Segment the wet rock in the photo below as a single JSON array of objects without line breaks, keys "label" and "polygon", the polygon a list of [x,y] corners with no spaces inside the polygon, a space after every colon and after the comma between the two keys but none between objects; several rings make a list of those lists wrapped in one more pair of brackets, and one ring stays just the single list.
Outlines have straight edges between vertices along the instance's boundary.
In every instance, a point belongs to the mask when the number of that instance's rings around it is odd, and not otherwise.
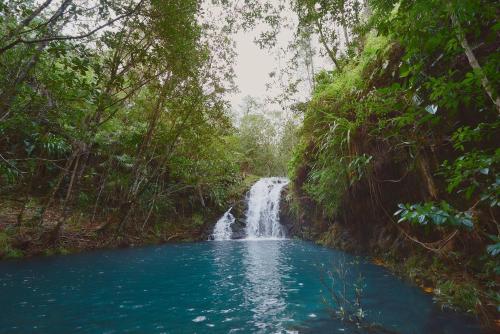
[{"label": "wet rock", "polygon": [[279,213],[280,223],[284,228],[288,237],[297,236],[298,220],[295,216],[291,210],[290,204],[287,198],[288,190],[288,185],[283,190],[281,195],[280,202],[280,209]]},{"label": "wet rock", "polygon": [[246,237],[246,224],[244,219],[240,218],[236,218],[235,222],[231,225],[232,235],[232,239],[242,239]]}]

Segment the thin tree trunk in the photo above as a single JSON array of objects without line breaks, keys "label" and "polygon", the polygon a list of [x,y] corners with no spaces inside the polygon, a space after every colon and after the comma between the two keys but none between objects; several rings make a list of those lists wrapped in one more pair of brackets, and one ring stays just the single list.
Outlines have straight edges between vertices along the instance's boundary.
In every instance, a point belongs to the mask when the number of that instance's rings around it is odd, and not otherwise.
[{"label": "thin tree trunk", "polygon": [[[71,4],[72,0],[65,0],[54,14],[47,22],[48,25],[49,23],[48,30],[50,31],[56,20],[63,14],[67,7]],[[17,38],[17,39],[7,45],[0,48],[0,55],[13,48],[17,45],[23,42],[22,38]],[[46,44],[51,41],[50,36],[48,33],[39,40],[39,43]]]},{"label": "thin tree trunk", "polygon": [[451,16],[452,23],[456,31],[457,37],[461,45],[464,50],[470,65],[473,69],[480,77],[483,88],[493,103],[496,107],[498,113],[500,113],[500,97],[496,93],[481,67],[468,42],[459,20],[453,8],[449,5]]},{"label": "thin tree trunk", "polygon": [[[43,40],[38,46],[35,50],[34,54],[11,85],[9,87],[0,97],[0,120],[1,121],[5,120],[9,116],[10,112],[10,106],[14,99],[19,85],[25,82],[27,78],[29,73],[35,66],[38,62],[41,54],[47,46],[49,42],[48,40]],[[71,2],[71,0],[65,0],[61,5],[56,12],[52,17],[51,20],[55,20],[62,15]],[[15,46],[18,43],[12,43],[0,49],[0,56],[9,49]],[[49,32],[45,36],[49,36],[52,32],[52,25],[48,27]],[[57,29],[61,29],[61,27]]]},{"label": "thin tree trunk", "polygon": [[32,20],[36,18],[46,7],[48,7],[53,0],[47,0],[34,10],[32,14],[27,17],[23,20],[21,22],[16,28],[7,35],[4,39],[8,39],[11,38],[21,32],[23,28],[24,28],[30,24]]},{"label": "thin tree trunk", "polygon": [[76,175],[78,170],[80,158],[81,158],[82,154],[80,152],[76,158],[72,174],[68,188],[65,198],[64,202],[64,206],[65,208],[67,203],[71,197],[73,188],[75,181]]},{"label": "thin tree trunk", "polygon": [[50,243],[55,243],[60,235],[60,231],[64,223],[66,222],[68,214],[67,213],[67,205],[71,197],[73,187],[78,169],[81,154],[78,154],[75,161],[72,174],[66,195],[63,203],[62,210],[62,215],[54,228],[50,233],[50,237],[49,239]]},{"label": "thin tree trunk", "polygon": [[198,185],[197,189],[198,191],[198,193],[200,200],[201,203],[203,208],[207,207],[206,206],[203,196],[202,189],[201,190],[201,185]]},{"label": "thin tree trunk", "polygon": [[101,182],[101,184],[97,198],[95,203],[91,220],[91,224],[95,222],[95,218],[99,201],[105,186],[106,181],[107,177],[107,173],[106,175]]},{"label": "thin tree trunk", "polygon": [[341,24],[344,35],[346,51],[349,44],[349,37],[346,20],[345,19],[345,6],[341,14],[341,18],[342,22]]},{"label": "thin tree trunk", "polygon": [[73,152],[69,159],[68,159],[64,168],[61,172],[53,189],[46,201],[46,203],[42,209],[40,216],[40,224],[42,224],[43,223],[44,215],[47,209],[50,208],[61,185],[64,178],[65,178],[69,171],[73,162],[78,154],[79,154],[79,150],[77,148],[77,150]]},{"label": "thin tree trunk", "polygon": [[151,205],[145,220],[141,228],[141,231],[145,231],[144,230],[150,218],[154,208],[158,195],[159,191],[158,186],[159,177],[158,177],[155,185],[156,191],[155,191]]},{"label": "thin tree trunk", "polygon": [[[153,110],[147,131],[142,142],[137,151],[136,158],[133,168],[133,180],[125,199],[120,206],[121,216],[118,231],[119,233],[123,230],[127,223],[128,218],[134,206],[139,193],[140,183],[142,182],[140,179],[140,168],[142,164],[143,156],[152,139],[166,96],[165,95],[164,89],[161,89],[159,98]],[[129,207],[125,208],[126,204]],[[126,212],[123,212],[124,208]]]},{"label": "thin tree trunk", "polygon": [[330,58],[333,62],[335,64],[336,68],[340,70],[342,68],[341,67],[336,57],[336,55],[333,51],[329,46],[327,41],[324,35],[323,31],[319,22],[317,21],[315,21],[318,31],[320,35],[320,42],[322,43]]},{"label": "thin tree trunk", "polygon": [[417,157],[417,163],[419,167],[426,185],[427,190],[432,199],[437,199],[438,197],[438,191],[431,173],[430,170],[429,164],[428,164],[426,156],[423,154]]},{"label": "thin tree trunk", "polygon": [[30,59],[27,64],[23,67],[21,71],[17,77],[0,96],[0,114],[1,115],[0,121],[7,119],[10,114],[10,107],[16,95],[17,91],[19,85],[25,82],[30,72],[35,66],[38,62],[41,54],[48,43],[44,43],[39,45],[35,51],[35,53]]}]

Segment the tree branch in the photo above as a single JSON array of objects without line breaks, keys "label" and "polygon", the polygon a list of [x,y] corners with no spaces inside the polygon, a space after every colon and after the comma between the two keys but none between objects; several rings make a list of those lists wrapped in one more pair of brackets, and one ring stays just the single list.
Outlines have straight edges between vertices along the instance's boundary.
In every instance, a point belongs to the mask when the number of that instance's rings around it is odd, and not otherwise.
[{"label": "tree branch", "polygon": [[113,19],[83,34],[71,36],[55,36],[36,39],[28,40],[23,39],[19,38],[14,41],[6,46],[0,49],[0,54],[4,53],[4,52],[20,43],[25,44],[32,44],[45,43],[53,41],[76,40],[86,38],[91,36],[97,32],[105,28],[122,19],[131,15],[137,11],[142,4],[143,4],[144,0],[141,0],[132,10]]}]

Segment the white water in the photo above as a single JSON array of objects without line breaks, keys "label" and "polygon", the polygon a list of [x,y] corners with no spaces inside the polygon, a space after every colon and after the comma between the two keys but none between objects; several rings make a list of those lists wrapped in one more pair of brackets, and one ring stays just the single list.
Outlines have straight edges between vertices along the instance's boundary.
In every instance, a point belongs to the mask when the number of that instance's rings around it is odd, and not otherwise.
[{"label": "white water", "polygon": [[253,185],[250,191],[248,199],[248,205],[246,222],[247,224],[246,229],[247,239],[276,238],[284,238],[286,235],[279,221],[279,206],[282,189],[290,182],[287,178],[271,177],[261,179]]},{"label": "white water", "polygon": [[[270,239],[285,238],[286,234],[279,221],[279,206],[282,189],[289,183],[289,179],[277,177],[270,177],[261,179],[252,186],[248,195],[247,203],[246,224],[246,239]],[[230,240],[232,236],[232,231],[231,226],[235,221],[235,217],[230,213],[231,207],[216,223],[212,236],[214,240]]]},{"label": "white water", "polygon": [[232,206],[217,222],[214,228],[213,235],[214,240],[230,240],[232,235],[231,224],[235,222],[235,218],[230,212],[232,208]]}]

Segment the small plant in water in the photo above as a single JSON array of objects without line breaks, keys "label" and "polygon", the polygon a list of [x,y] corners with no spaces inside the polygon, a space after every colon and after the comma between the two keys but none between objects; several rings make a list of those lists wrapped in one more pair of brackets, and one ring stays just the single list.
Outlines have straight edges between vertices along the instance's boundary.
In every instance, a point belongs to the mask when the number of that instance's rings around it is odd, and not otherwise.
[{"label": "small plant in water", "polygon": [[331,271],[321,266],[322,270],[320,277],[321,282],[325,289],[322,296],[323,302],[333,317],[348,325],[354,326],[364,332],[373,333],[397,333],[397,332],[389,330],[376,323],[371,322],[367,317],[367,313],[362,304],[362,296],[366,286],[364,278],[360,272],[357,276],[353,270],[358,263],[358,259],[348,262],[344,256],[331,264]]},{"label": "small plant in water", "polygon": [[362,294],[365,287],[364,280],[360,274],[352,284],[352,278],[353,274],[349,267],[357,262],[347,263],[343,257],[331,266],[332,270],[325,270],[320,277],[323,285],[326,289],[326,293],[323,297],[323,301],[333,315],[340,320],[354,324],[359,326],[365,317],[365,312],[362,307],[361,300]]}]

